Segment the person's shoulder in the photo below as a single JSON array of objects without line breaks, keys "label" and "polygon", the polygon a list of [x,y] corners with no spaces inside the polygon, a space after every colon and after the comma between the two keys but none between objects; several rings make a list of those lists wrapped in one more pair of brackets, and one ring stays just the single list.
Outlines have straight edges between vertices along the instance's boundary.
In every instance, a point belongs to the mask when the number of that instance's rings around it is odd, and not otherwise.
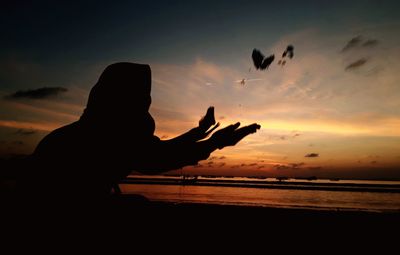
[{"label": "person's shoulder", "polygon": [[52,131],[43,138],[39,143],[35,150],[34,154],[39,152],[49,147],[54,147],[51,145],[58,144],[63,141],[71,141],[76,134],[75,134],[78,129],[79,124],[76,122],[69,124],[56,129]]},{"label": "person's shoulder", "polygon": [[51,132],[47,135],[46,135],[44,139],[52,140],[53,139],[61,138],[72,135],[77,131],[78,131],[79,124],[78,122],[74,122],[74,123],[69,124],[56,129]]},{"label": "person's shoulder", "polygon": [[79,121],[78,121],[71,123],[56,129],[52,131],[49,135],[53,134],[54,135],[60,135],[65,134],[69,132],[74,132],[72,131],[78,130],[79,126],[80,126]]}]

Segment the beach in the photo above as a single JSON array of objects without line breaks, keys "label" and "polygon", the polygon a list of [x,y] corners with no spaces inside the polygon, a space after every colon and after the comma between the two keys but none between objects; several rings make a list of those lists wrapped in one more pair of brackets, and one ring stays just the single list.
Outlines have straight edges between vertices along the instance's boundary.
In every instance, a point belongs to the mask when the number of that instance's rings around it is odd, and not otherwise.
[{"label": "beach", "polygon": [[[340,231],[341,235],[366,234],[373,230],[375,236],[378,232],[383,235],[397,230],[400,225],[400,214],[396,212],[386,212],[351,210],[331,210],[311,208],[297,208],[239,205],[197,203],[189,202],[181,203],[140,200],[137,196],[123,195],[119,200],[118,205],[113,207],[113,212],[117,212],[119,219],[129,219],[129,223],[141,229],[172,229],[191,233],[201,231],[216,231],[230,235],[236,233],[230,231],[239,231],[237,235],[243,235],[247,230],[249,235],[255,235],[254,231],[267,231],[266,236],[275,233],[285,233],[285,235],[293,235],[287,231],[293,231],[297,233],[308,232],[316,229],[324,233]],[[310,233],[314,237],[317,233]]]},{"label": "beach", "polygon": [[[381,230],[380,234],[396,231],[400,226],[400,194],[395,183],[358,182],[354,183],[343,181],[343,184],[335,182],[324,185],[321,180],[310,183],[302,181],[263,183],[267,180],[239,179],[229,178],[211,181],[207,179],[201,184],[201,178],[183,185],[178,182],[181,178],[172,178],[156,177],[151,180],[142,176],[124,181],[120,186],[123,194],[115,195],[104,203],[93,206],[88,203],[73,205],[66,205],[57,200],[58,209],[50,199],[45,205],[32,202],[28,205],[23,204],[23,209],[16,199],[10,200],[6,208],[14,207],[22,212],[28,224],[56,223],[68,226],[71,221],[78,228],[87,224],[122,229],[133,229],[143,231],[156,231],[171,229],[193,233],[201,230],[210,231],[218,231],[228,234],[233,234],[229,231],[254,231],[254,229],[284,232],[289,230],[298,232],[303,230],[316,229],[325,232],[337,230],[348,235],[352,233],[367,234],[373,229]],[[375,192],[381,185],[389,185],[380,189],[390,189],[389,192]],[[14,210],[10,210],[11,218]],[[230,185],[224,185],[226,180]],[[262,182],[256,185],[252,182]],[[301,188],[295,190],[296,185]],[[339,186],[346,187],[341,190]]]},{"label": "beach", "polygon": [[[50,199],[45,205],[36,203],[24,204],[22,209],[15,199],[3,208],[10,208],[15,205],[19,213],[11,210],[9,216],[12,220],[17,214],[24,233],[29,233],[28,238],[38,238],[44,233],[60,241],[57,235],[65,237],[62,241],[69,245],[76,235],[84,239],[99,236],[105,240],[127,238],[126,245],[137,244],[141,239],[154,244],[160,240],[169,240],[172,250],[183,241],[198,245],[204,248],[211,244],[216,244],[220,247],[227,245],[234,247],[247,243],[260,248],[265,245],[276,245],[270,241],[277,240],[281,243],[290,243],[294,240],[302,241],[302,249],[310,249],[316,240],[321,240],[336,247],[342,247],[347,243],[352,246],[357,246],[354,240],[363,240],[359,245],[369,245],[364,240],[373,239],[376,245],[378,238],[384,238],[385,247],[395,243],[396,233],[400,226],[400,214],[398,210],[378,209],[380,210],[309,205],[296,206],[294,202],[286,205],[260,202],[256,195],[256,202],[232,202],[237,200],[229,190],[234,188],[240,195],[255,194],[258,189],[259,194],[286,192],[289,197],[290,193],[309,192],[313,194],[326,191],[285,189],[229,187],[214,186],[141,184],[125,184],[130,186],[130,192],[121,184],[122,194],[115,195],[103,203],[95,205],[88,203],[68,205],[58,202],[56,206]],[[208,200],[203,200],[202,189],[209,189]],[[372,193],[380,196],[393,195],[398,193]],[[215,193],[215,189],[226,190],[225,194]],[[183,195],[185,189],[188,197],[182,196],[177,200],[175,195]],[[359,195],[367,192],[358,191]],[[341,191],[327,191],[339,193]]]},{"label": "beach", "polygon": [[398,183],[394,182],[356,181],[329,181],[315,180],[311,182],[295,180],[284,183],[277,181],[255,180],[251,178],[209,178],[193,180],[179,184],[180,178],[165,178],[161,177],[149,178],[137,177],[125,181],[120,185],[123,192],[118,199],[118,204],[122,211],[138,215],[143,219],[150,219],[155,222],[185,229],[192,225],[201,228],[218,225],[230,228],[234,226],[244,229],[259,228],[290,229],[325,228],[324,231],[331,229],[346,229],[350,231],[359,231],[363,229],[376,228],[390,230],[400,226],[400,195]]},{"label": "beach", "polygon": [[328,180],[314,180],[310,181],[294,179],[279,181],[275,179],[245,178],[237,177],[229,178],[221,177],[217,178],[201,177],[183,179],[179,177],[150,176],[132,176],[122,182],[120,186],[123,194],[139,194],[152,201],[178,203],[192,203],[222,205],[249,206],[261,207],[343,211],[351,210],[356,211],[387,212],[400,212],[400,182],[353,180],[332,181]]}]

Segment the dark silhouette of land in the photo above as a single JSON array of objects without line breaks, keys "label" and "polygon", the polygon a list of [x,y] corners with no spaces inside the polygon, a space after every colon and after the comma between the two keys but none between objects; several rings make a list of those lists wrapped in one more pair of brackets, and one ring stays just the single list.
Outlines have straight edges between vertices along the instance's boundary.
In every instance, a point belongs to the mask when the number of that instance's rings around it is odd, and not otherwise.
[{"label": "dark silhouette of land", "polygon": [[26,167],[22,173],[20,190],[23,197],[28,201],[37,201],[57,203],[68,205],[81,202],[86,205],[92,203],[107,200],[119,192],[118,183],[134,170],[146,174],[157,174],[191,165],[195,165],[201,160],[207,159],[214,150],[237,144],[243,138],[260,128],[259,124],[254,124],[240,128],[240,122],[214,132],[211,137],[205,140],[219,125],[215,123],[213,106],[209,108],[205,117],[199,121],[199,125],[181,136],[168,140],[162,140],[154,135],[155,123],[149,112],[151,101],[151,70],[149,65],[130,63],[125,62],[112,64],[105,69],[90,93],[87,106],[79,120],[55,130],[46,136],[39,144],[32,155],[26,161]]}]

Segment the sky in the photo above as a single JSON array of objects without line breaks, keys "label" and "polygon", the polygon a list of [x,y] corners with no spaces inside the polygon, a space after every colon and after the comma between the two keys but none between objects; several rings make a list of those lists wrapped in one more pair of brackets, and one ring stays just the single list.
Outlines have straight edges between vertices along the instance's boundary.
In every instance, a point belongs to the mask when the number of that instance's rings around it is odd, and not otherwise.
[{"label": "sky", "polygon": [[[85,106],[89,92],[104,68],[111,63],[125,61],[150,64],[152,71],[152,103],[150,111],[156,122],[156,135],[163,139],[170,139],[196,126],[209,106],[214,106],[217,121],[223,126],[240,121],[242,125],[258,123],[262,126],[260,131],[246,138],[236,146],[214,152],[209,159],[194,167],[188,167],[174,172],[189,174],[249,176],[287,176],[298,177],[400,179],[400,75],[398,71],[400,55],[400,22],[398,1],[364,1],[95,1],[10,1],[0,9],[0,157],[7,157],[32,153],[38,142],[52,130],[78,120]],[[275,53],[275,60],[267,70],[256,70],[250,57],[255,47],[267,56]],[[287,58],[284,66],[277,64],[288,44],[294,46],[294,58]]]}]

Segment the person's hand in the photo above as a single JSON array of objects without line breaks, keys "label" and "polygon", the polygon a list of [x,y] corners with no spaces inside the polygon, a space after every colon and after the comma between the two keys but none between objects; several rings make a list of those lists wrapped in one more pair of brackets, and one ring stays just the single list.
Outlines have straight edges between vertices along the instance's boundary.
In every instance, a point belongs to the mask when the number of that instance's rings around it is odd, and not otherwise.
[{"label": "person's hand", "polygon": [[259,129],[261,128],[261,126],[255,123],[250,125],[239,128],[240,124],[239,121],[238,123],[228,126],[222,129],[217,131],[213,134],[209,140],[219,149],[221,149],[227,146],[233,146],[235,145],[241,140],[248,135],[254,133]]},{"label": "person's hand", "polygon": [[212,106],[208,108],[205,116],[202,117],[199,122],[199,128],[205,132],[206,131],[213,125],[216,123],[214,113],[214,106],[213,108]]},{"label": "person's hand", "polygon": [[[201,133],[201,139],[205,138],[206,137],[217,128],[219,127],[220,123],[218,123],[216,124],[214,113],[214,106],[213,108],[212,106],[207,109],[207,112],[205,116],[200,119],[198,128]],[[209,128],[212,127],[211,129]]]}]

